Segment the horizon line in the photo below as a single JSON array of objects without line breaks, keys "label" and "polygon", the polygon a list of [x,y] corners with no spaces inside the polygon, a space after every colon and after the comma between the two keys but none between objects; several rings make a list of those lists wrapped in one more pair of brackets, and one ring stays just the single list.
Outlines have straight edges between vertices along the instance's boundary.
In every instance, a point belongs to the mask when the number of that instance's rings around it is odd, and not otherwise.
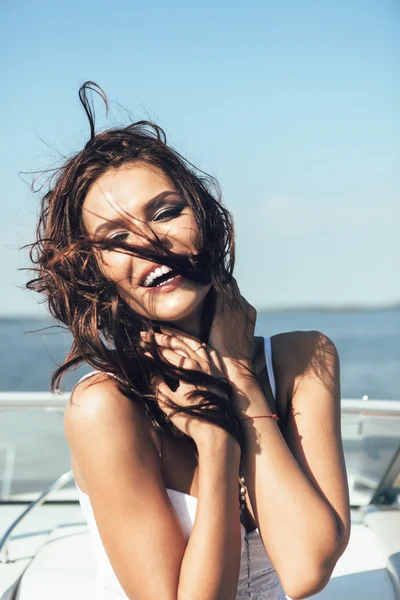
[{"label": "horizon line", "polygon": [[[270,306],[257,308],[257,314],[270,313],[297,312],[354,312],[388,310],[400,310],[400,302],[384,303],[367,305],[365,304],[336,304],[327,305],[323,304],[307,305],[298,305]],[[49,320],[58,321],[49,314],[27,313],[0,313],[0,320],[30,319],[35,320]]]}]

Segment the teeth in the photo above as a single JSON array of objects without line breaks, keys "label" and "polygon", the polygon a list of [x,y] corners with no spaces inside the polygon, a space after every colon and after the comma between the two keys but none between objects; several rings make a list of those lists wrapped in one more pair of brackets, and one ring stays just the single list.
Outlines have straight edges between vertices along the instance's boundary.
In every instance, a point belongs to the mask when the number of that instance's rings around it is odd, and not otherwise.
[{"label": "teeth", "polygon": [[156,279],[169,272],[173,270],[170,267],[163,265],[160,267],[156,267],[146,278],[143,283],[144,286],[147,287]]}]

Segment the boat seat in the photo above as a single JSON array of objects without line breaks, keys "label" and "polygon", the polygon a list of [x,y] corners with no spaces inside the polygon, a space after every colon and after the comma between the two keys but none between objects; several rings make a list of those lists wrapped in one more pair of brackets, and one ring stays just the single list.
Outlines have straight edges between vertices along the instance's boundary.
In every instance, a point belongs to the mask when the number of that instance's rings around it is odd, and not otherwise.
[{"label": "boat seat", "polygon": [[54,529],[47,542],[38,552],[24,576],[21,583],[18,600],[30,600],[34,598],[57,598],[57,600],[95,600],[95,580],[96,566],[87,524],[81,524],[73,525],[65,524]]},{"label": "boat seat", "polygon": [[[396,594],[396,583],[390,570],[390,557],[396,555],[400,547],[400,510],[392,508],[384,511],[377,510],[364,515],[358,511],[352,511],[352,528],[349,544],[336,566],[329,583],[322,591],[311,598],[321,600],[399,600],[400,594]],[[76,522],[54,528],[47,542],[38,552],[23,578],[20,592],[19,600],[30,600],[35,597],[46,598],[57,598],[57,600],[94,600],[96,564],[87,526]]]},{"label": "boat seat", "polygon": [[348,546],[336,565],[328,585],[320,592],[311,598],[320,600],[393,600],[398,600],[400,596],[400,589],[391,565],[393,560],[399,560],[400,554],[400,510],[395,507],[367,507],[365,511],[352,511],[352,523],[350,539]]}]

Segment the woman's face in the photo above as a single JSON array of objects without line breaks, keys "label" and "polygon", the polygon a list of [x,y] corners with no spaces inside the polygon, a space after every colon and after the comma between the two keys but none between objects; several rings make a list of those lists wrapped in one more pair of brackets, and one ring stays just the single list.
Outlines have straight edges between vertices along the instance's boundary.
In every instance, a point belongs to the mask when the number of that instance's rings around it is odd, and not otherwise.
[{"label": "woman's face", "polygon": [[[157,235],[162,243],[171,251],[178,254],[196,254],[199,232],[193,213],[184,198],[180,196],[171,180],[159,169],[143,162],[139,162],[108,171],[96,181],[90,189],[83,203],[82,215],[84,227],[92,239],[116,239],[140,247],[152,248],[150,242],[142,237],[141,233],[152,239]],[[194,315],[199,315],[204,299],[211,286],[199,284],[186,279],[179,275],[171,278],[165,272],[161,278],[155,277],[168,270],[165,266],[126,253],[121,249],[109,250],[99,250],[100,267],[106,277],[116,283],[118,293],[135,312],[150,319],[170,322],[178,325]]]}]

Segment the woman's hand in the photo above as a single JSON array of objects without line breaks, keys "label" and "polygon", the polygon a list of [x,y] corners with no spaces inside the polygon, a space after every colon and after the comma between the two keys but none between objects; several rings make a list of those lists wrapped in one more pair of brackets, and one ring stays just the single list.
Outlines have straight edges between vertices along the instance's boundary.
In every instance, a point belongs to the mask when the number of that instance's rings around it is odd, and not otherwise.
[{"label": "woman's hand", "polygon": [[[183,369],[200,371],[217,378],[224,378],[223,367],[218,353],[212,348],[204,344],[195,337],[172,328],[163,326],[160,333],[155,333],[154,336],[160,352],[164,359],[172,365]],[[141,332],[141,337],[144,343],[143,347],[148,349],[144,354],[152,359],[148,344],[151,338],[150,334],[146,332]]]},{"label": "woman's hand", "polygon": [[[176,391],[172,391],[161,375],[156,375],[153,379],[157,401],[160,407],[166,415],[179,430],[193,439],[197,445],[206,441],[215,441],[216,437],[220,438],[230,436],[225,430],[217,425],[198,417],[181,412],[174,415],[174,407],[170,405],[172,401],[179,406],[188,407],[201,403],[201,387],[181,381]],[[170,328],[162,327],[162,333],[154,333],[160,355],[173,366],[189,370],[199,371],[219,379],[225,379],[221,362],[217,352],[203,344],[196,338]],[[151,337],[148,332],[141,332],[142,341],[141,345],[145,350],[144,354],[153,359],[149,344]],[[199,398],[193,399],[193,391],[200,392]],[[205,393],[211,388],[204,388]],[[221,395],[219,389],[217,394]]]},{"label": "woman's hand", "polygon": [[233,383],[237,376],[242,376],[247,373],[251,377],[253,372],[254,332],[257,314],[256,309],[247,302],[240,292],[236,281],[233,277],[231,283],[227,285],[228,294],[233,301],[233,290],[239,298],[239,307],[235,310],[221,295],[217,295],[215,314],[210,330],[208,341],[210,345],[220,356],[226,376]]}]

